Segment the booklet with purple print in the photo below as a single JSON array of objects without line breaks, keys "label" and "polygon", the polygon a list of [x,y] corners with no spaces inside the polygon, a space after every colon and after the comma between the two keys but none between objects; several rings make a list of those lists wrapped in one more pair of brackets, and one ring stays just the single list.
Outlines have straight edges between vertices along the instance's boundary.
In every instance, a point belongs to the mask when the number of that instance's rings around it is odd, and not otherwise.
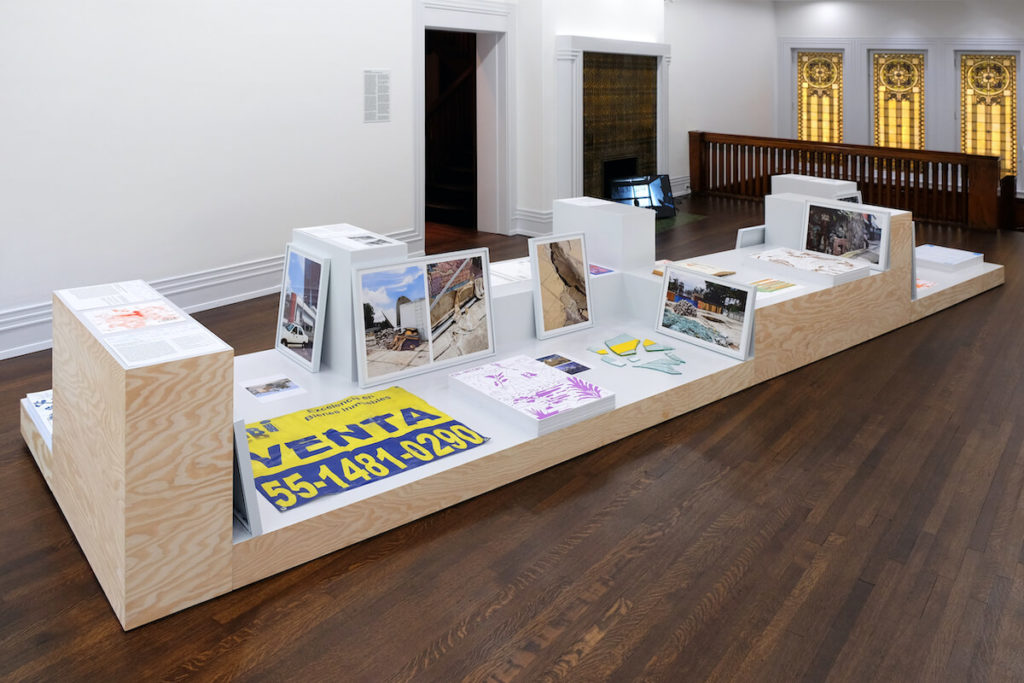
[{"label": "booklet with purple print", "polygon": [[612,392],[575,375],[569,375],[540,361],[524,356],[515,356],[448,375],[451,388],[475,399],[484,396],[496,404],[509,409],[506,415],[517,417],[520,425],[539,436],[613,409],[615,398]]}]

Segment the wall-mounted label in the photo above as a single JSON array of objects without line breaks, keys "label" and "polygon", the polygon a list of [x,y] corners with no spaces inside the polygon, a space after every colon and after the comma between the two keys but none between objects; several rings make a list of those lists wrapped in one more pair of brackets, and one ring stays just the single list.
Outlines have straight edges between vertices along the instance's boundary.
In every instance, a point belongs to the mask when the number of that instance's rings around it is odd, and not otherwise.
[{"label": "wall-mounted label", "polygon": [[364,123],[390,122],[390,71],[384,70],[365,70],[364,75]]}]

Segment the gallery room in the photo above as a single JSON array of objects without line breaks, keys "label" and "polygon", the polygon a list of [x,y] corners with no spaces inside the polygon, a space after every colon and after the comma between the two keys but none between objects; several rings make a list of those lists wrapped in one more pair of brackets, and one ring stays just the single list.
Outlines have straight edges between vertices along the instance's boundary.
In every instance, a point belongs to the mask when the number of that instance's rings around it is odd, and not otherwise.
[{"label": "gallery room", "polygon": [[1024,423],[1021,419],[1024,235],[1020,92],[1024,7],[1019,0],[355,0],[0,1],[0,218],[4,239],[0,296],[0,517],[0,678],[14,680],[242,680],[901,681],[1024,680]]}]

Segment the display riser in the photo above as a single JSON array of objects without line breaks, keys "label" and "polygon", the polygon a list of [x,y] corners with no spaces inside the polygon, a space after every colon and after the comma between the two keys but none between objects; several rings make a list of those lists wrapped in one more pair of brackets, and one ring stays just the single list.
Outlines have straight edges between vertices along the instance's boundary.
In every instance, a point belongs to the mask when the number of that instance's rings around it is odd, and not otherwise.
[{"label": "display riser", "polygon": [[[1004,283],[1004,270],[1002,266],[985,263],[978,269],[954,274],[943,273],[944,284],[940,284],[932,289],[918,292],[918,298],[912,302],[912,321],[919,320]],[[916,276],[930,280],[940,280],[938,276],[919,268]]]},{"label": "display riser", "polygon": [[[590,367],[581,377],[615,394],[618,408],[647,399],[740,364],[738,360],[655,333],[652,317],[616,320],[565,335],[539,340],[532,337],[513,345],[498,344],[496,359],[522,354],[534,358],[557,353]],[[449,390],[448,370],[418,375],[401,380],[400,385],[438,409],[458,419],[490,440],[485,444],[357,488],[339,495],[322,497],[291,510],[280,512],[262,497],[257,497],[263,533],[274,532],[371,497],[510,448],[526,445],[534,436],[507,419],[501,411],[482,410],[480,402],[460,392]],[[245,393],[241,386],[245,377],[286,369],[278,353],[262,352],[236,358],[236,416],[250,423],[374,390],[361,388],[329,374],[306,375],[295,378],[309,393],[269,403],[261,403]],[[677,355],[688,361],[679,368],[683,375],[670,375],[636,367],[623,359],[624,367],[612,367],[587,348],[603,346],[604,341],[623,333],[643,335],[674,347]],[[504,297],[497,297],[494,307],[508,317]],[[663,354],[641,351],[635,357],[663,358]],[[523,326],[532,325],[532,311],[527,311]],[[637,276],[627,275],[616,276],[627,281]],[[620,297],[627,288],[621,285],[617,290]],[[659,292],[654,288],[652,301],[656,301]]]},{"label": "display riser", "polygon": [[[252,421],[297,410],[286,401],[244,405],[238,398],[244,376],[288,367],[291,376],[310,382],[312,377],[273,350],[234,358],[234,381],[229,357],[226,371],[181,366],[177,375],[181,386],[200,384],[215,396],[167,397],[168,405],[156,404],[130,385],[160,380],[142,375],[128,382],[117,368],[104,366],[105,351],[90,347],[88,333],[55,301],[54,328],[54,454],[81,450],[81,457],[72,468],[49,456],[31,419],[22,419],[22,432],[125,628],[130,628],[289,568],[501,486],[687,412],[911,322],[1002,283],[1003,267],[989,264],[972,277],[941,283],[927,296],[911,301],[912,228],[909,213],[893,214],[890,269],[831,289],[805,283],[799,291],[758,301],[753,359],[739,361],[670,339],[689,361],[679,377],[608,366],[584,350],[617,331],[666,340],[654,331],[658,279],[638,270],[594,279],[594,291],[607,301],[595,306],[596,328],[541,341],[532,338],[532,310],[527,286],[495,287],[496,309],[509,316],[507,334],[496,334],[498,355],[565,352],[593,367],[589,379],[616,392],[617,410],[531,440],[446,389],[447,369],[402,380],[399,384],[493,439],[462,460],[433,463],[342,495],[319,509],[316,501],[272,519],[268,533],[232,544],[230,530],[230,446],[232,390],[236,416]],[[209,472],[174,469],[173,463],[187,462],[185,444],[210,441]],[[349,383],[313,387],[304,398],[306,408],[362,391]],[[173,414],[186,414],[198,421],[190,439],[174,429]],[[708,262],[744,257],[739,252],[699,257]],[[736,281],[755,279],[757,271],[737,269]],[[331,371],[316,374],[317,381],[331,384]],[[83,450],[77,441],[101,443]],[[618,378],[615,372],[632,373],[629,380]]]},{"label": "display riser", "polygon": [[127,370],[59,296],[53,296],[53,403],[55,416],[52,449],[40,469],[122,625],[127,630],[223,593],[231,588],[232,490],[232,349]]},{"label": "display riser", "polygon": [[[739,391],[753,383],[752,365],[741,363],[667,391],[547,435],[521,441],[456,467],[422,477],[402,486],[235,545],[233,557],[233,577],[237,588],[448,507],[570,459]],[[463,419],[476,429],[477,424],[467,415]],[[480,429],[489,435],[493,431]]]}]

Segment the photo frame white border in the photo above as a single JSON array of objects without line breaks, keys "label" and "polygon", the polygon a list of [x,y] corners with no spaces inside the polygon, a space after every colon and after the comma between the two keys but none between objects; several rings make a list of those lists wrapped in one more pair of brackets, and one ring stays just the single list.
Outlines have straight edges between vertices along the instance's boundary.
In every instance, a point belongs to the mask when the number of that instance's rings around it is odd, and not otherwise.
[{"label": "photo frame white border", "polygon": [[[536,335],[537,339],[544,339],[569,333],[594,326],[590,282],[589,261],[587,255],[585,235],[580,232],[529,238],[528,243],[532,282],[534,315]],[[589,319],[583,322],[551,330],[545,330],[543,316],[542,293],[540,283],[538,249],[540,245],[573,240],[580,240],[583,262],[583,275],[586,286],[585,294]]]},{"label": "photo frame white border", "polygon": [[[756,287],[727,279],[722,277],[713,276],[672,264],[668,264],[663,275],[655,323],[655,330],[660,333],[740,360],[746,360],[750,355],[752,344],[753,324],[756,300]],[[739,349],[735,351],[665,327],[663,321],[669,281],[672,275],[680,273],[690,275],[700,279],[744,292],[746,295],[744,319],[740,337]]]},{"label": "photo frame white border", "polygon": [[865,259],[850,259],[867,264],[870,268],[883,271],[888,270],[889,264],[890,236],[890,223],[891,213],[878,207],[839,200],[830,200],[819,198],[813,198],[806,201],[803,209],[800,248],[804,250],[818,252],[807,247],[807,241],[809,229],[809,215],[812,206],[829,208],[858,213],[870,214],[874,216],[881,230],[881,237],[879,247],[879,263],[875,264]]},{"label": "photo frame white border", "polygon": [[[495,355],[494,327],[489,264],[489,250],[485,247],[407,259],[399,262],[352,270],[353,319],[357,365],[358,385],[363,388],[375,386],[405,377],[412,376]],[[426,268],[429,263],[481,257],[484,292],[483,302],[486,308],[487,335],[488,343],[486,349],[463,356],[438,362],[432,360],[432,338],[428,339],[430,360],[423,365],[374,377],[367,377],[367,362],[363,316],[361,279],[366,274],[419,265],[422,269],[429,296],[429,284],[426,280]]]},{"label": "photo frame white border", "polygon": [[[297,364],[311,372],[318,372],[323,348],[324,327],[326,316],[326,303],[328,294],[330,259],[320,256],[301,248],[295,247],[293,243],[288,243],[285,252],[281,292],[278,310],[277,323],[275,329],[275,348]],[[314,326],[311,358],[308,362],[292,349],[281,343],[280,330],[283,324],[283,315],[285,308],[290,259],[292,253],[319,264],[321,268],[319,282],[318,302]]]}]

